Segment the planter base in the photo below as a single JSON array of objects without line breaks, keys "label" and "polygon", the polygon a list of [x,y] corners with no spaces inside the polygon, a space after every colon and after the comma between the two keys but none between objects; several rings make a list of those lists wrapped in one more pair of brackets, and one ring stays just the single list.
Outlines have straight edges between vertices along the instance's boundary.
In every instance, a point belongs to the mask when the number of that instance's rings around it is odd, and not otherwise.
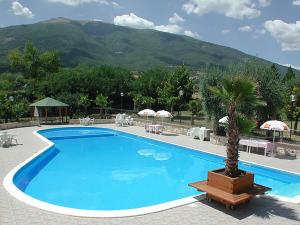
[{"label": "planter base", "polygon": [[262,195],[271,189],[267,187],[257,184],[253,183],[253,179],[254,177],[252,173],[246,172],[244,176],[233,178],[228,177],[221,173],[223,169],[213,171],[209,171],[208,176],[208,180],[201,181],[189,184],[189,186],[193,187],[202,192],[206,192],[206,196],[209,201],[214,200],[225,205],[229,210],[229,208],[233,209],[235,205],[236,206],[245,203],[249,202],[251,199],[257,195]]}]

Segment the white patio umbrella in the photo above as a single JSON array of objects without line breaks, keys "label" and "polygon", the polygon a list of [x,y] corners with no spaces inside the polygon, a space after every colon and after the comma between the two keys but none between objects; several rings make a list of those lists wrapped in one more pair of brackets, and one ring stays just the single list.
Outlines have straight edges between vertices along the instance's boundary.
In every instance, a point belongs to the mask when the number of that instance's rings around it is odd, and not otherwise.
[{"label": "white patio umbrella", "polygon": [[221,118],[218,122],[222,124],[228,124],[228,116],[224,116],[226,117]]},{"label": "white patio umbrella", "polygon": [[141,110],[139,113],[138,111],[138,115],[142,116],[146,116],[147,117],[147,121],[148,121],[148,117],[151,116],[155,116],[156,115],[155,111],[154,111],[150,109],[143,109],[145,110]]},{"label": "white patio umbrella", "polygon": [[[267,121],[260,126],[260,129],[271,130],[273,130],[273,148],[272,152],[274,149],[275,135],[275,131],[287,131],[291,130],[289,128],[284,122],[276,120],[269,120],[271,121]],[[273,152],[272,153],[273,155]]]},{"label": "white patio umbrella", "polygon": [[158,117],[162,118],[162,124],[163,122],[163,118],[172,118],[173,117],[171,113],[167,111],[163,110],[158,110],[160,111],[157,111],[155,116]]}]

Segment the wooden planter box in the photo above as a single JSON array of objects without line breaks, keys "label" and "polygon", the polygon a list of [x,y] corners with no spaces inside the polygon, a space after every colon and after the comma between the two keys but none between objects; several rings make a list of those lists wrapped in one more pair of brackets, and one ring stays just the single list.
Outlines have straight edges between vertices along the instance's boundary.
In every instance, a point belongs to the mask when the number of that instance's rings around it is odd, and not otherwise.
[{"label": "wooden planter box", "polygon": [[234,194],[238,194],[246,192],[253,188],[254,180],[254,174],[249,172],[245,172],[245,175],[236,178],[232,178],[225,175],[224,174],[224,168],[208,172],[208,177],[207,184],[213,187],[215,187],[228,193]]}]

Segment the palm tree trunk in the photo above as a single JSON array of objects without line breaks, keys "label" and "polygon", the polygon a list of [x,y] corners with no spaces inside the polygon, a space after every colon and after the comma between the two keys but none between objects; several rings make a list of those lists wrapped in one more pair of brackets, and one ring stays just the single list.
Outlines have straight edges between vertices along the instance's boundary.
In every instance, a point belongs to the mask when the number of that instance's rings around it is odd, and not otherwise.
[{"label": "palm tree trunk", "polygon": [[238,146],[239,138],[238,129],[236,121],[236,105],[232,103],[232,104],[229,105],[228,116],[228,136],[227,153],[227,157],[225,170],[225,174],[228,176],[232,177],[236,177],[239,175],[238,166]]}]

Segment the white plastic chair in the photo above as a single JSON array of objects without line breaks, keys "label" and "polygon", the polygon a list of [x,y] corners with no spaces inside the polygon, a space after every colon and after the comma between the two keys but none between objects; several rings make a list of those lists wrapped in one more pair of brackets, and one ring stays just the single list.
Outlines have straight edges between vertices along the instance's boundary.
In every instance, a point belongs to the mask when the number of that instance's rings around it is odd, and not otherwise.
[{"label": "white plastic chair", "polygon": [[0,135],[0,142],[2,147],[7,147],[12,145],[13,143],[14,140],[17,145],[18,143],[18,142],[16,138],[14,137],[15,136],[7,133],[4,133]]},{"label": "white plastic chair", "polygon": [[195,127],[189,129],[188,130],[186,134],[187,136],[191,136],[192,132],[194,131]]},{"label": "white plastic chair", "polygon": [[125,123],[125,119],[123,114],[117,114],[115,120],[115,124],[118,126],[124,126]]},{"label": "white plastic chair", "polygon": [[89,124],[94,125],[95,119],[94,118],[90,118],[89,123]]}]

